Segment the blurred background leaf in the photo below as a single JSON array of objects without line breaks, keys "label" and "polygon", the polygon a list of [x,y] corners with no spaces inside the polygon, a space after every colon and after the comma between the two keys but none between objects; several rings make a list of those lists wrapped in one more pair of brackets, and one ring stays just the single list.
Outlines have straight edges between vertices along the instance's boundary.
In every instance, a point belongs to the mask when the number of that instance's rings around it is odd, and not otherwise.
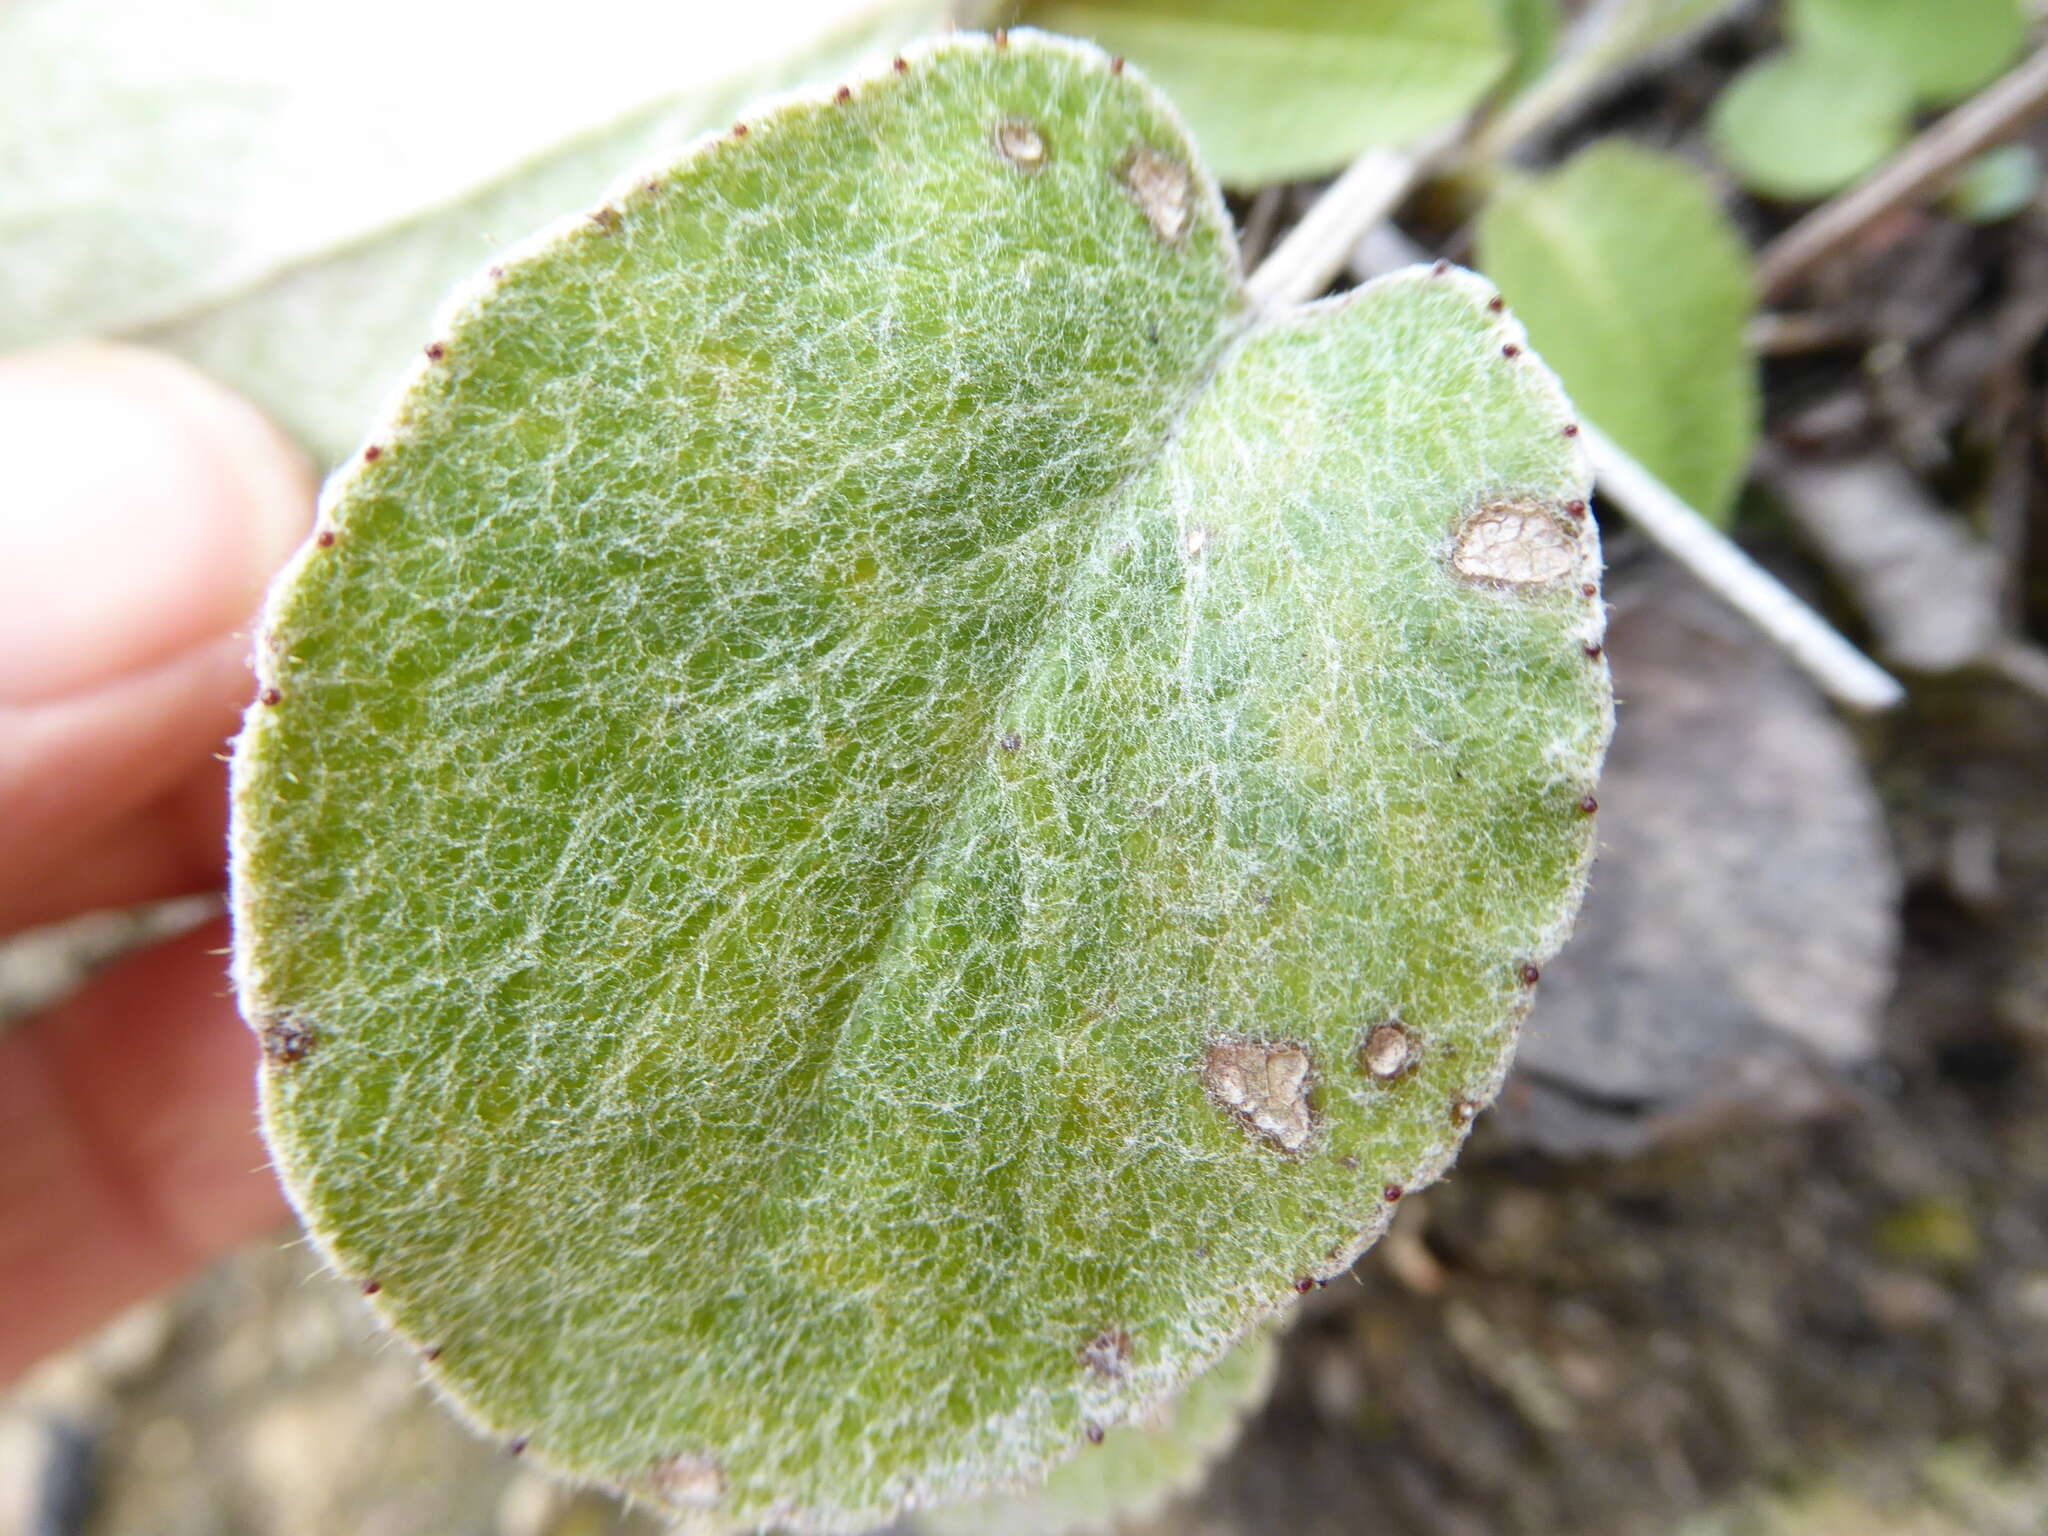
[{"label": "blurred background leaf", "polygon": [[1614,139],[1584,150],[1554,173],[1507,182],[1481,213],[1477,234],[1480,258],[1579,407],[1637,459],[1708,517],[1726,522],[1757,437],[1757,373],[1743,334],[1754,304],[1748,250],[1702,174],[1671,157]]},{"label": "blurred background leaf", "polygon": [[1475,107],[1509,64],[1509,46],[1491,0],[1086,0],[1028,0],[1010,13],[1020,22],[1093,40],[1141,67],[1179,107],[1212,169],[1225,184],[1239,187],[1332,174],[1369,147],[1399,147],[1454,123]]}]

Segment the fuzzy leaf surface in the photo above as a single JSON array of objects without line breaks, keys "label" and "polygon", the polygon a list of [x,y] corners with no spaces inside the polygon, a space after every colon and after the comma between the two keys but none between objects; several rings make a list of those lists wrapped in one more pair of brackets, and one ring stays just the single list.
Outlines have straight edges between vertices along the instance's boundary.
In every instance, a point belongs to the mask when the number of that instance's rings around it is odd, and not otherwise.
[{"label": "fuzzy leaf surface", "polygon": [[[1587,795],[1611,721],[1585,468],[1557,385],[1470,274],[1415,271],[1333,303],[1253,319],[1242,302],[1225,210],[1162,98],[1095,49],[1028,34],[947,40],[846,91],[776,108],[528,248],[459,298],[388,420],[328,488],[320,531],[273,596],[234,779],[237,985],[268,1050],[264,1113],[278,1163],[311,1232],[474,1418],[545,1463],[735,1525],[847,1530],[1042,1470],[1166,1400],[1311,1277],[1340,1269],[1385,1226],[1388,1189],[1433,1178],[1500,1081],[1535,972],[1569,925],[1593,842]],[[1360,1047],[1398,1017],[1399,1070],[1368,1070]]]},{"label": "fuzzy leaf surface", "polygon": [[1263,1330],[1236,1347],[1181,1394],[1144,1420],[1107,1431],[1100,1448],[1056,1466],[1042,1486],[1028,1493],[1001,1495],[946,1509],[919,1521],[919,1529],[933,1536],[1071,1536],[1114,1531],[1122,1523],[1150,1518],[1169,1500],[1192,1491],[1238,1439],[1246,1421],[1262,1407],[1271,1392],[1278,1367],[1278,1346],[1272,1330]]},{"label": "fuzzy leaf surface", "polygon": [[1476,105],[1509,64],[1509,48],[1489,0],[1028,0],[1018,12],[1030,25],[1089,39],[1143,67],[1184,113],[1206,160],[1225,184],[1246,187],[1333,173],[1369,147],[1399,147],[1458,120]]},{"label": "fuzzy leaf surface", "polygon": [[[751,7],[649,7],[644,0],[598,0],[569,28],[550,21],[476,28],[474,7],[449,0],[373,0],[340,25],[309,8],[227,0],[169,7],[130,0],[23,0],[0,8],[0,142],[11,146],[0,184],[0,349],[87,337],[118,337],[174,352],[252,398],[327,465],[343,459],[424,337],[445,294],[496,252],[567,210],[590,205],[625,167],[677,149],[763,93],[828,73],[929,30],[945,12],[944,0],[767,0]],[[640,45],[621,51],[615,37],[631,32]]]},{"label": "fuzzy leaf surface", "polygon": [[1748,249],[1700,173],[1670,157],[1613,141],[1594,145],[1551,174],[1509,183],[1481,213],[1478,236],[1482,260],[1580,406],[1627,450],[1709,518],[1725,519],[1746,471],[1757,428],[1759,391],[1744,331],[1754,303]]}]

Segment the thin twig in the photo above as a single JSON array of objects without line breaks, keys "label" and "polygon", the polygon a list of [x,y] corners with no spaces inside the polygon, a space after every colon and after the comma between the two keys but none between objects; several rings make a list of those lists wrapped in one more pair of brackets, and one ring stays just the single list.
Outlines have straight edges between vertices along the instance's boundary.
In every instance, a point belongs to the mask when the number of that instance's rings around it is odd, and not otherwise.
[{"label": "thin twig", "polygon": [[1602,493],[1625,510],[1638,528],[1768,636],[1825,691],[1844,705],[1865,710],[1890,709],[1903,701],[1905,692],[1899,682],[1861,653],[1793,593],[1591,423],[1582,422],[1582,435]]},{"label": "thin twig", "polygon": [[[1603,495],[1626,512],[1645,534],[1787,653],[1828,694],[1849,707],[1866,710],[1887,709],[1903,701],[1904,691],[1899,682],[1861,653],[1793,593],[1590,422],[1581,419],[1581,434]],[[1374,256],[1354,263],[1382,268],[1427,259],[1427,253],[1394,230],[1376,230],[1370,247]]]},{"label": "thin twig", "polygon": [[2008,138],[2048,108],[2048,47],[2043,47],[1984,92],[1942,118],[1861,183],[1819,207],[1766,246],[1757,260],[1758,289],[1766,300],[1777,298],[1819,261],[1848,242],[1890,210],[1937,186],[1980,152]]},{"label": "thin twig", "polygon": [[1343,269],[1364,234],[1392,214],[1426,169],[1453,140],[1447,132],[1406,151],[1375,149],[1366,151],[1332,184],[1251,274],[1244,287],[1256,306],[1265,308],[1303,302],[1318,296]]}]

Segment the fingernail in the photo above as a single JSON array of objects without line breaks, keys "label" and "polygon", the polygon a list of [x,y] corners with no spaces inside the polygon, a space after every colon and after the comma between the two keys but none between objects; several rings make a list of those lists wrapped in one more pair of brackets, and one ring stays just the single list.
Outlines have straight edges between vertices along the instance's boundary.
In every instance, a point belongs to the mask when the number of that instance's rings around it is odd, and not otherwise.
[{"label": "fingernail", "polygon": [[304,537],[312,516],[314,484],[305,458],[253,406],[183,364],[140,349],[96,345],[68,347],[0,359],[0,704],[31,703],[93,688],[250,622],[269,577]]}]

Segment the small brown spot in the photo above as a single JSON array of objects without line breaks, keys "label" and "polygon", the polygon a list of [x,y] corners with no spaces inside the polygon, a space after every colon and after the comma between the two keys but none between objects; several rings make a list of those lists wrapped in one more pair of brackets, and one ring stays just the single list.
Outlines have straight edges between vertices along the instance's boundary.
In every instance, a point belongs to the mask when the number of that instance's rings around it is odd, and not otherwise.
[{"label": "small brown spot", "polygon": [[366,462],[376,462],[382,455],[384,450],[381,446],[373,444],[364,448],[362,456]]},{"label": "small brown spot", "polygon": [[1534,986],[1539,982],[1541,973],[1539,967],[1532,962],[1523,962],[1519,969],[1519,978],[1525,986]]},{"label": "small brown spot", "polygon": [[1502,356],[1511,360],[1521,356],[1521,347],[1512,343],[1503,345],[1501,349]]},{"label": "small brown spot", "polygon": [[275,706],[281,703],[282,695],[279,689],[273,686],[264,688],[259,695],[259,702],[266,706]]},{"label": "small brown spot", "polygon": [[1315,1124],[1309,1101],[1313,1063],[1307,1048],[1295,1043],[1231,1040],[1217,1042],[1207,1047],[1202,1074],[1203,1083],[1213,1102],[1239,1119],[1250,1130],[1290,1153],[1302,1151],[1313,1136]]},{"label": "small brown spot", "polygon": [[529,1446],[529,1438],[525,1436],[518,1436],[507,1444],[507,1454],[513,1457],[521,1457]]},{"label": "small brown spot", "polygon": [[316,545],[321,548],[330,548],[336,543],[336,534],[331,530],[323,529],[316,536]]},{"label": "small brown spot", "polygon": [[1450,1117],[1453,1123],[1460,1126],[1469,1125],[1476,1117],[1482,1107],[1475,1101],[1464,1097],[1453,1101],[1450,1107]]},{"label": "small brown spot", "polygon": [[1437,259],[1431,269],[1432,275],[1436,277],[1443,277],[1449,273],[1451,264],[1447,259]]},{"label": "small brown spot", "polygon": [[1359,1064],[1370,1076],[1383,1081],[1390,1081],[1404,1076],[1416,1066],[1420,1058],[1420,1043],[1400,1021],[1394,1020],[1377,1025],[1370,1031],[1358,1053]]},{"label": "small brown spot", "polygon": [[618,228],[621,216],[618,209],[606,205],[589,215],[590,222],[603,234],[609,235]]},{"label": "small brown spot", "polygon": [[892,68],[899,74],[906,73],[909,67],[907,60],[901,56],[896,56],[892,62]]},{"label": "small brown spot", "polygon": [[1141,146],[1126,157],[1120,174],[1159,239],[1173,245],[1183,238],[1190,222],[1192,192],[1189,172],[1183,164],[1148,146]]},{"label": "small brown spot", "polygon": [[837,103],[844,103],[850,101],[852,94],[850,86],[840,85],[835,92],[834,99]]},{"label": "small brown spot", "polygon": [[1132,1340],[1128,1333],[1119,1329],[1106,1329],[1096,1335],[1081,1350],[1081,1360],[1089,1370],[1106,1380],[1121,1381],[1127,1376],[1132,1356]]},{"label": "small brown spot", "polygon": [[366,1296],[375,1296],[382,1290],[381,1282],[372,1279],[364,1282],[361,1287],[362,1294]]},{"label": "small brown spot", "polygon": [[1122,56],[1113,56],[1110,63],[1110,70],[1113,75],[1120,75],[1124,72],[1125,60]]},{"label": "small brown spot", "polygon": [[1359,1159],[1355,1156],[1346,1156],[1340,1160],[1340,1164],[1346,1171],[1355,1172],[1359,1170],[1360,1166]]},{"label": "small brown spot", "polygon": [[1574,530],[1537,501],[1502,501],[1489,502],[1467,517],[1457,531],[1451,562],[1454,573],[1473,584],[1508,589],[1540,588],[1553,585],[1570,576],[1577,562]]},{"label": "small brown spot", "polygon": [[430,1364],[436,1362],[441,1358],[443,1351],[442,1346],[433,1346],[422,1352],[422,1360]]},{"label": "small brown spot", "polygon": [[446,354],[445,346],[441,343],[436,342],[428,345],[424,350],[425,357],[431,361],[438,362],[444,359]]},{"label": "small brown spot", "polygon": [[1387,1203],[1396,1203],[1402,1199],[1405,1193],[1404,1187],[1397,1183],[1388,1183],[1383,1190],[1383,1197]]},{"label": "small brown spot", "polygon": [[1014,731],[1010,731],[1003,734],[999,739],[998,745],[1005,753],[1014,753],[1020,750],[1023,744],[1023,740],[1020,734]]},{"label": "small brown spot", "polygon": [[1006,119],[996,127],[995,142],[1000,155],[1022,172],[1032,174],[1042,169],[1048,157],[1044,137],[1036,126],[1021,119]]},{"label": "small brown spot", "polygon": [[1505,302],[1503,296],[1497,294],[1488,301],[1487,308],[1491,313],[1498,314],[1503,313],[1505,309]]},{"label": "small brown spot", "polygon": [[1105,1436],[1105,1430],[1099,1425],[1090,1422],[1085,1425],[1084,1433],[1089,1445],[1099,1445],[1103,1443]]},{"label": "small brown spot", "polygon": [[1595,796],[1589,793],[1582,796],[1578,802],[1578,809],[1581,813],[1589,816],[1595,814],[1599,808],[1599,804]]},{"label": "small brown spot", "polygon": [[750,130],[745,122],[737,122],[733,125],[732,132],[734,138],[745,138]]},{"label": "small brown spot", "polygon": [[1305,1295],[1316,1288],[1316,1283],[1312,1278],[1304,1277],[1293,1282],[1293,1288],[1297,1294]]},{"label": "small brown spot", "polygon": [[1587,503],[1582,499],[1574,499],[1567,501],[1565,509],[1568,515],[1576,520],[1586,518],[1588,510]]},{"label": "small brown spot", "polygon": [[1591,582],[1581,584],[1580,591],[1581,595],[1589,599],[1597,596],[1598,588],[1596,584]]},{"label": "small brown spot", "polygon": [[291,1065],[302,1061],[313,1049],[317,1042],[317,1035],[312,1026],[286,1016],[275,1016],[262,1020],[258,1031],[262,1052],[267,1061],[280,1065]]},{"label": "small brown spot", "polygon": [[713,1458],[701,1455],[678,1455],[658,1461],[652,1469],[651,1480],[658,1495],[672,1506],[684,1509],[708,1509],[719,1503],[727,1490],[723,1469]]},{"label": "small brown spot", "polygon": [[663,183],[658,179],[653,179],[644,184],[644,191],[649,195],[659,195],[663,189]]},{"label": "small brown spot", "polygon": [[505,275],[505,268],[500,265],[492,265],[487,270],[488,276],[493,280],[502,280]]},{"label": "small brown spot", "polygon": [[1009,39],[1007,30],[1003,28],[996,28],[993,34],[993,40],[994,46],[1000,49],[1008,47]]},{"label": "small brown spot", "polygon": [[1576,438],[1580,433],[1580,426],[1576,423],[1569,423],[1563,429],[1563,435],[1568,438]]},{"label": "small brown spot", "polygon": [[1598,660],[1604,655],[1604,648],[1599,642],[1587,642],[1582,649],[1589,660]]}]

